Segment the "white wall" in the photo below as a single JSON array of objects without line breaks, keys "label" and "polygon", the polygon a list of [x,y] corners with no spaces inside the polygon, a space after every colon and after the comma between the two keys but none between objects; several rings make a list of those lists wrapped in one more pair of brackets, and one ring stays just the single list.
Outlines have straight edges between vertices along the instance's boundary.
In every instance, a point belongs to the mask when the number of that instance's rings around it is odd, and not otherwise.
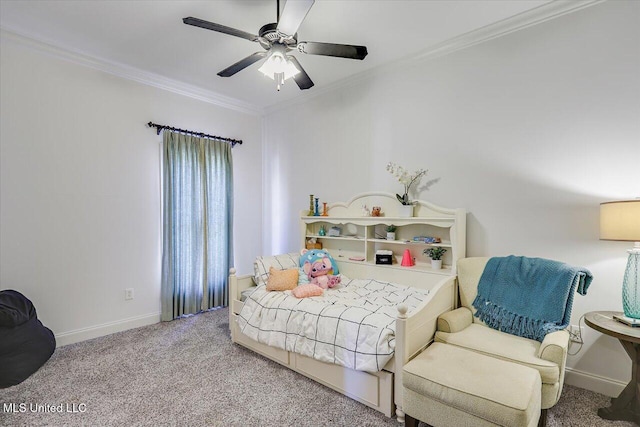
[{"label": "white wall", "polygon": [[[131,81],[55,58],[28,48],[11,37],[2,37],[0,65],[1,121],[0,289],[16,289],[32,299],[43,323],[54,331],[62,344],[159,321],[161,259],[160,136],[145,125],[148,121],[199,130],[245,140],[233,150],[235,195],[235,265],[242,274],[252,272],[252,259],[261,251],[261,198],[259,189],[262,174],[261,117],[240,113]],[[135,300],[124,301],[124,288],[135,288]]]},{"label": "white wall", "polygon": [[[418,196],[445,207],[463,207],[468,210],[468,256],[497,256],[516,254],[556,259],[591,269],[595,279],[586,297],[576,296],[571,324],[577,324],[582,314],[594,310],[621,310],[621,284],[629,243],[598,241],[598,206],[601,201],[640,196],[640,2],[615,1],[603,3],[449,55],[372,76],[265,117],[264,150],[272,156],[263,166],[269,181],[265,183],[265,251],[274,253],[300,249],[296,213],[308,206],[308,195],[314,193],[323,201],[343,201],[362,191],[400,192],[402,188],[385,169],[387,161],[395,161],[409,169],[429,168],[428,178],[440,180]],[[617,341],[586,328],[586,343],[577,355],[570,357],[568,382],[615,395],[630,378],[630,361]]]}]

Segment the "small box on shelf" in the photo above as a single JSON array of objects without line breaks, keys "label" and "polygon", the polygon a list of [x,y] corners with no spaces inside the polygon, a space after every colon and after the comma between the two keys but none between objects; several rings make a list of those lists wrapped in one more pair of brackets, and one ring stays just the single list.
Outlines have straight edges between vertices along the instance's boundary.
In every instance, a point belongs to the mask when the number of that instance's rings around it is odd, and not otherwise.
[{"label": "small box on shelf", "polygon": [[380,255],[376,254],[376,264],[389,265],[391,265],[393,256],[391,255]]},{"label": "small box on shelf", "polygon": [[393,261],[393,252],[389,250],[378,250],[375,255],[375,263],[378,264],[387,265],[391,265]]}]

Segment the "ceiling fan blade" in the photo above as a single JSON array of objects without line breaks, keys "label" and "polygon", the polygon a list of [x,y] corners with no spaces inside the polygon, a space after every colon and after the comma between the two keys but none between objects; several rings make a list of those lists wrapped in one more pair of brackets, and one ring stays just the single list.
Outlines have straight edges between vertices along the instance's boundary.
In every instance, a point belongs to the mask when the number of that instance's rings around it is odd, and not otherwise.
[{"label": "ceiling fan blade", "polygon": [[221,71],[216,75],[223,77],[229,77],[233,75],[263,58],[267,55],[267,51],[263,52],[257,52],[241,60]]},{"label": "ceiling fan blade", "polygon": [[290,0],[285,3],[282,14],[280,17],[277,28],[279,32],[289,36],[295,35],[299,27],[305,18],[310,9],[314,3],[315,0]]},{"label": "ceiling fan blade", "polygon": [[211,22],[192,17],[183,18],[183,23],[189,25],[227,34],[238,37],[247,39],[251,41],[258,41],[259,39],[258,35],[251,34],[247,32]]},{"label": "ceiling fan blade", "polygon": [[291,60],[299,71],[300,72],[293,76],[294,80],[301,90],[309,89],[314,86],[313,82],[300,64],[295,57],[291,56],[286,57]]},{"label": "ceiling fan blade", "polygon": [[366,46],[362,46],[316,42],[300,42],[297,46],[299,51],[306,54],[339,57],[362,60],[367,56],[368,52]]}]

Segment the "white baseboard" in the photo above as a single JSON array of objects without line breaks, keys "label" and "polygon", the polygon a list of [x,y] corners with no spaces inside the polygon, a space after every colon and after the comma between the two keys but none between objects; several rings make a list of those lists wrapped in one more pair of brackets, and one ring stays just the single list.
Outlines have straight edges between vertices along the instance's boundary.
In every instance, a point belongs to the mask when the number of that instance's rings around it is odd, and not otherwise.
[{"label": "white baseboard", "polygon": [[627,383],[612,379],[577,370],[567,367],[565,374],[565,383],[570,385],[589,390],[611,397],[617,397],[622,391],[626,387]]},{"label": "white baseboard", "polygon": [[65,332],[55,335],[56,341],[56,346],[59,347],[111,334],[160,322],[160,312],[157,312],[128,318],[102,324]]}]

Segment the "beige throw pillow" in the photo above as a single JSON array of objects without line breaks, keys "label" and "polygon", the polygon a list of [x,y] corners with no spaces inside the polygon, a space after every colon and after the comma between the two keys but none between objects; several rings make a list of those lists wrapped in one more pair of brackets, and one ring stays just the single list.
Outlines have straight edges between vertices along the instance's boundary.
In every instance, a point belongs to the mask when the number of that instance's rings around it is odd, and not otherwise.
[{"label": "beige throw pillow", "polygon": [[297,268],[288,269],[284,270],[278,270],[271,266],[269,270],[269,275],[266,287],[267,291],[279,291],[292,290],[298,285],[298,281],[299,273]]},{"label": "beige throw pillow", "polygon": [[266,284],[269,275],[269,271],[272,266],[277,270],[282,270],[299,267],[299,253],[289,253],[287,254],[269,256],[257,256],[254,262],[254,280],[257,285]]}]

